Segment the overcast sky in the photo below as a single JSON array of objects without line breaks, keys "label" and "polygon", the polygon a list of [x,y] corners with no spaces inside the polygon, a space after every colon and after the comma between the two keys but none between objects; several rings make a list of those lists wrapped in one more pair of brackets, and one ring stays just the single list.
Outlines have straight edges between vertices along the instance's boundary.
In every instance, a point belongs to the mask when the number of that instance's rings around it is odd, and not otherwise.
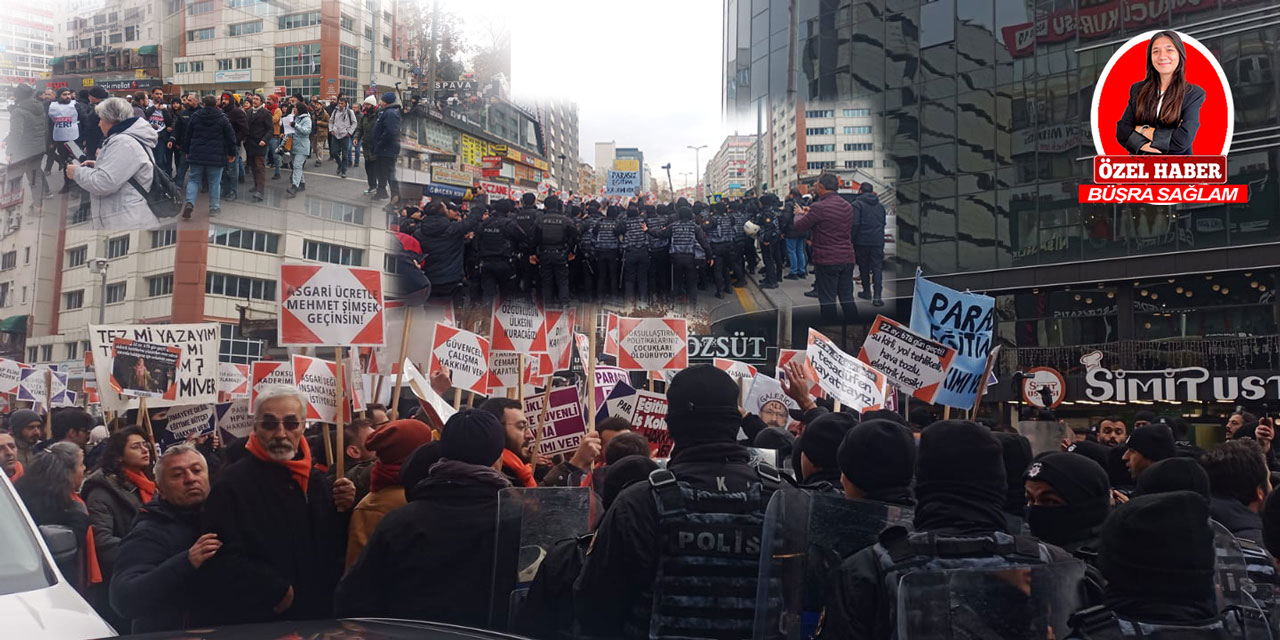
[{"label": "overcast sky", "polygon": [[676,189],[685,185],[681,172],[694,172],[694,153],[686,145],[708,145],[698,155],[703,167],[729,132],[721,124],[722,4],[721,0],[649,0],[626,3],[597,0],[442,0],[441,4],[470,24],[505,23],[513,33],[512,89],[517,98],[556,97],[578,103],[581,160],[595,165],[594,142],[614,140],[619,147],[639,147],[655,176],[665,182],[665,173],[658,168],[670,161]]}]

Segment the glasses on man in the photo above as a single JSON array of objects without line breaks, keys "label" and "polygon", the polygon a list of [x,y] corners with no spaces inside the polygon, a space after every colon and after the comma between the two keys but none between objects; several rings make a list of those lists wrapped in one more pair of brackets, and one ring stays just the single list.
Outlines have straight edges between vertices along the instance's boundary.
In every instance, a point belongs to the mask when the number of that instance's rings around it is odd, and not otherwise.
[{"label": "glasses on man", "polygon": [[282,424],[286,430],[293,431],[303,427],[303,422],[296,417],[290,416],[281,419],[274,416],[265,416],[257,422],[260,427],[269,431],[276,431]]}]

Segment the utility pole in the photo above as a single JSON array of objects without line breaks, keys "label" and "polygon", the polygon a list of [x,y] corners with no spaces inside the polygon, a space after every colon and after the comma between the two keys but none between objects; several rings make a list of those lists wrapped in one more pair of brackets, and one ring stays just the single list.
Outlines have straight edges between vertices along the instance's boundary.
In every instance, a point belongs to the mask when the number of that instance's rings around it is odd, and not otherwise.
[{"label": "utility pole", "polygon": [[665,169],[668,176],[669,188],[671,194],[672,200],[674,200],[675,192],[671,176],[671,164],[670,162],[659,168]]},{"label": "utility pole", "polygon": [[436,57],[436,50],[438,26],[440,16],[438,0],[433,0],[433,11],[431,21],[431,31],[427,63],[427,91],[430,98],[430,103],[434,105],[436,97],[435,85],[437,68]]},{"label": "utility pole", "polygon": [[700,200],[702,199],[701,182],[702,170],[700,165],[699,156],[700,150],[707,147],[707,145],[698,145],[700,146],[687,145],[687,148],[693,149],[695,152],[695,156],[696,198]]}]

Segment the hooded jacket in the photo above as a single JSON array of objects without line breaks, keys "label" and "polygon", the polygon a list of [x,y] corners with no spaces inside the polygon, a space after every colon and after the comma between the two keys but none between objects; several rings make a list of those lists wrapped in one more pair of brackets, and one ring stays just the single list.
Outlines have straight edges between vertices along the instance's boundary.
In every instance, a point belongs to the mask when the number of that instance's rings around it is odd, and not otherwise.
[{"label": "hooded jacket", "polygon": [[851,206],[835,192],[829,192],[812,204],[808,213],[796,216],[793,225],[794,230],[798,232],[812,232],[812,254],[814,265],[830,265],[851,264],[855,262],[855,257],[851,239],[853,211]]},{"label": "hooded jacket", "polygon": [[315,126],[313,116],[309,113],[304,113],[294,117],[292,124],[294,132],[291,150],[294,156],[299,157],[307,157],[312,155],[311,138]]},{"label": "hooded jacket", "polygon": [[346,138],[352,135],[356,130],[358,118],[354,111],[349,108],[344,109],[335,109],[330,118],[330,131],[335,138],[342,139]]},{"label": "hooded jacket", "polygon": [[111,606],[124,617],[132,620],[132,633],[140,633],[187,628],[198,621],[191,619],[191,610],[198,598],[197,570],[190,563],[187,552],[200,535],[199,521],[201,509],[180,509],[157,497],[139,511],[133,527],[121,542],[116,560],[116,570],[110,584]]},{"label": "hooded jacket", "polygon": [[368,157],[374,155],[374,143],[373,130],[377,120],[377,110],[376,109],[360,113],[355,136],[361,146],[362,152]]},{"label": "hooded jacket", "polygon": [[109,579],[113,571],[122,540],[129,531],[142,504],[137,488],[103,472],[100,468],[87,476],[81,490],[81,495],[86,504],[93,527],[95,546],[104,579]]},{"label": "hooded jacket", "polygon": [[853,212],[853,229],[851,233],[852,243],[856,246],[878,246],[883,245],[885,241],[886,211],[877,194],[870,192],[864,192],[857,196],[852,206]]},{"label": "hooded jacket", "polygon": [[35,97],[17,102],[10,110],[10,130],[5,142],[7,151],[14,163],[39,157],[45,153],[44,143],[48,132],[48,119],[42,102]]},{"label": "hooded jacket", "polygon": [[464,242],[466,234],[475,230],[481,221],[480,209],[473,209],[466,217],[457,221],[450,220],[444,213],[429,215],[423,218],[414,236],[419,242],[426,259],[424,271],[433,285],[438,286],[462,281],[464,274]]},{"label": "hooded jacket", "polygon": [[145,199],[129,182],[132,177],[144,192],[152,187],[154,167],[153,151],[158,138],[157,132],[143,119],[131,118],[113,126],[98,152],[94,167],[80,166],[74,175],[76,183],[91,194],[91,214],[95,229],[117,230],[122,229],[142,229],[155,224],[156,219],[149,209]]},{"label": "hooded jacket", "polygon": [[401,109],[395,105],[388,105],[379,109],[377,118],[374,124],[372,132],[374,155],[385,158],[395,158],[400,154]]},{"label": "hooded jacket", "polygon": [[1262,530],[1263,526],[1261,515],[1252,511],[1246,506],[1235,499],[1213,496],[1210,501],[1210,517],[1223,526],[1235,537],[1245,539],[1260,545],[1263,544]]},{"label": "hooded jacket", "polygon": [[188,120],[183,147],[188,152],[187,159],[189,165],[216,166],[226,166],[227,157],[233,155],[236,139],[231,123],[223,112],[215,107],[201,107],[192,114]]},{"label": "hooded jacket", "polygon": [[239,145],[244,142],[248,131],[248,119],[245,110],[238,105],[232,102],[224,111],[231,125],[235,138],[235,144]]}]

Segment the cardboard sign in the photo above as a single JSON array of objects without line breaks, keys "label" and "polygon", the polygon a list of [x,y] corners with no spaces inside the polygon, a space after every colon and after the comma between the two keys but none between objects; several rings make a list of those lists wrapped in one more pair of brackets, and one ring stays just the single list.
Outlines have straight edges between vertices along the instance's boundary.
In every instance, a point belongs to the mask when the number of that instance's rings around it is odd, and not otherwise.
[{"label": "cardboard sign", "polygon": [[841,350],[822,334],[810,327],[808,337],[807,359],[817,376],[820,386],[841,403],[859,412],[870,411],[883,408],[887,384],[886,376]]},{"label": "cardboard sign", "polygon": [[636,395],[636,406],[632,414],[631,423],[634,430],[646,436],[655,452],[655,457],[669,457],[672,447],[672,443],[666,421],[668,406],[667,397],[663,394],[646,391],[638,391]]},{"label": "cardboard sign", "polygon": [[336,423],[340,404],[346,411],[349,417],[349,409],[346,402],[339,403],[336,365],[330,361],[299,355],[291,355],[294,383],[307,400],[306,420]]},{"label": "cardboard sign", "polygon": [[799,410],[798,404],[784,392],[780,382],[776,379],[765,374],[757,373],[754,377],[743,405],[743,409],[758,416],[769,426],[785,428],[791,421],[789,410]]},{"label": "cardboard sign", "polygon": [[735,383],[739,383],[743,380],[751,380],[756,376],[758,372],[757,368],[746,363],[730,359],[714,358],[712,363],[715,367],[725,371],[734,379]]},{"label": "cardboard sign", "polygon": [[86,398],[86,403],[90,405],[99,403],[100,399],[97,387],[96,382],[93,378],[86,378],[82,380],[82,390],[85,394]]},{"label": "cardboard sign", "polygon": [[284,346],[381,346],[385,344],[384,325],[384,307],[381,272],[377,269],[332,265],[295,265],[283,264],[279,275],[283,290],[278,317],[279,345]]},{"label": "cardboard sign", "polygon": [[524,376],[519,370],[520,352],[503,350],[490,350],[490,364],[489,396],[505,395],[506,390],[515,388],[520,384],[531,385],[539,361],[536,357],[526,357]]},{"label": "cardboard sign", "polygon": [[195,405],[186,407],[173,407],[149,410],[153,429],[161,454],[170,447],[184,442],[191,436],[211,435],[216,427],[216,416],[215,405]]},{"label": "cardboard sign", "polygon": [[629,381],[630,377],[629,373],[619,368],[606,366],[596,366],[594,373],[595,378],[594,383],[595,403],[597,407],[601,407],[616,384]]},{"label": "cardboard sign", "polygon": [[983,382],[988,355],[992,347],[992,338],[995,321],[994,298],[984,295],[959,291],[931,282],[917,272],[910,325],[912,331],[953,348],[956,354],[935,397],[935,403],[956,407],[972,408]]},{"label": "cardboard sign", "polygon": [[[807,366],[811,372],[813,368],[807,364],[807,350],[789,349],[779,349],[778,362],[775,369],[775,375],[777,380],[785,380],[784,367],[793,360],[797,360]],[[821,387],[819,383],[815,380],[811,385],[809,391],[810,395],[816,398],[822,398],[826,397],[826,393]]]},{"label": "cardboard sign", "polygon": [[218,392],[232,398],[247,398],[249,394],[251,371],[250,365],[233,363],[220,362],[218,366]]},{"label": "cardboard sign", "polygon": [[688,367],[688,336],[686,319],[673,318],[619,318],[619,343],[618,366],[625,370],[659,371],[664,370],[681,370]]},{"label": "cardboard sign", "polygon": [[[543,428],[538,453],[549,456],[573,451],[579,446],[586,431],[586,423],[576,387],[566,387],[551,390],[550,403],[546,416],[546,424]],[[524,405],[525,415],[531,429],[540,428],[539,421],[542,416],[542,393],[525,398]]]},{"label": "cardboard sign", "polygon": [[575,333],[575,346],[582,364],[585,369],[587,363],[594,354],[590,354],[590,339],[588,335],[583,333]]},{"label": "cardboard sign", "polygon": [[144,342],[123,338],[115,338],[112,342],[112,370],[110,374],[111,389],[122,396],[154,398],[173,400],[177,394],[176,375],[182,350],[178,347]]},{"label": "cardboard sign", "polygon": [[16,394],[21,380],[21,371],[29,367],[28,365],[12,360],[0,358],[0,394]]},{"label": "cardboard sign", "polygon": [[514,297],[509,299],[496,299],[493,306],[491,330],[491,345],[494,350],[500,350],[527,353],[545,353],[547,349],[547,334],[542,306],[526,299]]},{"label": "cardboard sign", "polygon": [[606,327],[604,343],[602,348],[602,352],[607,355],[617,357],[618,353],[618,338],[619,316],[615,314],[611,313],[606,316]]},{"label": "cardboard sign", "polygon": [[216,424],[223,434],[224,442],[247,437],[252,433],[254,418],[249,399],[239,399],[228,403],[223,403],[216,405]]},{"label": "cardboard sign", "polygon": [[369,404],[380,404],[385,407],[391,407],[393,395],[394,378],[384,378],[380,394],[374,392],[377,392],[377,376],[369,374],[361,374],[361,387],[363,392],[363,396],[366,400],[366,409]]},{"label": "cardboard sign", "polygon": [[55,407],[64,406],[72,406],[73,403],[67,394],[67,388],[68,374],[53,371],[50,378],[52,385],[51,396],[46,394],[45,375],[48,369],[43,367],[31,367],[21,370],[21,377],[17,396],[17,400],[33,402],[40,407],[44,407],[47,401]]},{"label": "cardboard sign", "polygon": [[288,385],[294,384],[293,370],[291,363],[274,361],[258,361],[253,363],[251,368],[252,384],[250,395],[250,406],[255,405],[259,391],[265,386],[281,384]]},{"label": "cardboard sign", "polygon": [[388,353],[387,348],[369,347],[356,347],[360,364],[360,372],[370,374],[387,374],[394,373],[394,363],[395,355]]},{"label": "cardboard sign", "polygon": [[946,377],[947,370],[955,354],[955,350],[943,344],[930,340],[883,316],[877,316],[858,354],[858,359],[885,375],[898,387],[924,402],[933,403],[937,393]]},{"label": "cardboard sign", "polygon": [[478,334],[437,323],[433,337],[429,371],[436,371],[445,368],[449,371],[455,388],[474,392],[483,395],[487,395],[489,386],[489,341]]},{"label": "cardboard sign", "polygon": [[351,402],[353,411],[358,412],[365,411],[367,407],[362,380],[362,375],[357,351],[354,347],[346,352],[346,358],[343,363],[343,374],[346,381],[344,388],[347,399]]},{"label": "cardboard sign", "polygon": [[220,329],[216,323],[198,324],[146,325],[90,325],[89,330],[94,362],[94,370],[103,409],[120,412],[137,404],[113,389],[110,377],[116,371],[112,349],[114,340],[118,338],[179,348],[181,353],[176,375],[176,388],[172,398],[152,398],[148,400],[149,408],[214,404],[218,399],[218,354],[220,342]]},{"label": "cardboard sign", "polygon": [[406,360],[402,365],[405,371],[404,379],[420,402],[427,415],[424,421],[434,428],[442,428],[445,422],[456,413],[450,404],[434,391],[428,379],[420,373],[411,361]]},{"label": "cardboard sign", "polygon": [[547,376],[553,375],[557,371],[564,371],[570,368],[572,359],[573,329],[576,318],[576,310],[546,310],[546,317],[548,353],[542,356],[538,375]]},{"label": "cardboard sign", "polygon": [[619,417],[630,422],[634,413],[637,396],[637,390],[633,388],[626,381],[621,381],[615,384],[604,402],[597,403],[596,424],[610,417]]}]

